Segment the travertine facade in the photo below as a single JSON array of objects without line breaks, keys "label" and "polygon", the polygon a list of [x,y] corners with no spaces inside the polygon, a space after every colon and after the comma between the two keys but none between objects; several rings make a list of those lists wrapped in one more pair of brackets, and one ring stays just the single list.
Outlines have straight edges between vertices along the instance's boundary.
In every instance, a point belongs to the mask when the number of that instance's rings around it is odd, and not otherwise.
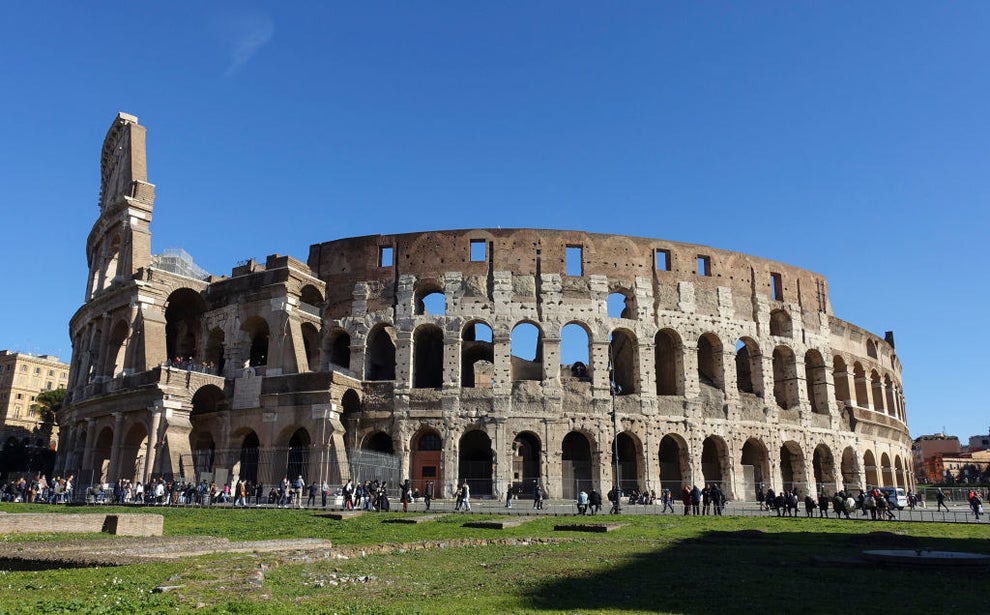
[{"label": "travertine facade", "polygon": [[[11,438],[21,441],[31,437],[34,430],[42,423],[42,416],[36,410],[35,405],[38,394],[44,391],[65,388],[67,383],[68,365],[60,361],[57,357],[49,355],[38,356],[6,350],[0,350],[0,442],[4,443]],[[49,442],[33,443],[47,446]]]},{"label": "travertine facade", "polygon": [[[263,481],[257,460],[275,468],[274,477],[298,471],[331,482],[347,477],[347,455],[359,449],[396,453],[403,474],[421,488],[431,480],[438,492],[465,478],[478,494],[502,494],[510,482],[529,490],[539,480],[553,496],[571,497],[579,486],[609,487],[613,479],[615,432],[622,485],[644,489],[717,481],[735,499],[752,499],[758,485],[831,490],[873,484],[913,486],[899,362],[890,335],[883,339],[832,315],[824,277],[776,262],[702,246],[641,238],[552,230],[457,230],[343,239],[311,246],[307,264],[279,255],[236,267],[230,277],[198,279],[161,266],[151,254],[149,229],[155,191],[146,181],[143,128],[123,113],[111,129],[104,147],[101,213],[87,244],[91,276],[86,300],[69,325],[74,345],[69,400],[60,418],[63,437],[59,469],[113,479],[218,470]],[[202,371],[167,366],[176,356]]]}]

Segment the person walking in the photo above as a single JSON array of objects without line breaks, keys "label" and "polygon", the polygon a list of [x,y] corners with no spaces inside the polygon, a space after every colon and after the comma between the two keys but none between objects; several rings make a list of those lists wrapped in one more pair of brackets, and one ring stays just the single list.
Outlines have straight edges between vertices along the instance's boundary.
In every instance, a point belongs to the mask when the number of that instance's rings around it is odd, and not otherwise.
[{"label": "person walking", "polygon": [[948,512],[948,507],[945,503],[945,495],[940,486],[936,491],[937,508],[937,512],[942,510],[940,509],[945,506],[946,512]]},{"label": "person walking", "polygon": [[510,482],[507,487],[506,494],[506,505],[505,503],[506,508],[512,508],[513,490],[513,486]]},{"label": "person walking", "polygon": [[410,483],[407,478],[401,486],[401,492],[400,499],[403,508],[403,512],[408,512],[408,505],[410,502],[412,497]]},{"label": "person walking", "polygon": [[470,497],[470,488],[468,482],[465,480],[462,486],[462,505],[465,512],[471,512]]}]

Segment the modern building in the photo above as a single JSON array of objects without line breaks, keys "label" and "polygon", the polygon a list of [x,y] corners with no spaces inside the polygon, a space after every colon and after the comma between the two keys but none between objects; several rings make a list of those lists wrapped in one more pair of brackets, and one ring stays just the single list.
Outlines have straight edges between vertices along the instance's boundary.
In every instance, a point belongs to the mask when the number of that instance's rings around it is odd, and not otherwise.
[{"label": "modern building", "polygon": [[5,443],[12,437],[22,442],[31,437],[34,431],[41,423],[42,418],[35,408],[36,397],[43,391],[67,388],[69,365],[50,355],[42,355],[38,356],[6,350],[0,350],[0,443]]},{"label": "modern building", "polygon": [[288,476],[337,483],[347,478],[411,479],[416,488],[448,496],[457,482],[468,481],[474,494],[500,496],[511,485],[525,493],[541,483],[552,497],[572,497],[579,488],[607,489],[617,479],[627,491],[719,482],[733,499],[752,499],[760,486],[815,491],[881,485],[914,486],[901,375],[892,332],[879,336],[833,315],[824,276],[785,264],[705,246],[654,239],[546,229],[465,229],[339,239],[310,246],[307,262],[279,255],[240,264],[226,277],[208,276],[178,252],[153,257],[149,246],[155,187],[146,181],[145,130],[132,115],[119,114],[107,134],[102,153],[100,212],[87,241],[87,298],[69,323],[73,352],[57,472],[85,480],[172,478],[252,481],[269,484]]},{"label": "modern building", "polygon": [[943,468],[941,464],[942,455],[957,455],[962,451],[958,437],[939,433],[919,436],[913,440],[912,447],[912,457],[916,480],[920,483],[931,483],[940,481],[943,476]]}]

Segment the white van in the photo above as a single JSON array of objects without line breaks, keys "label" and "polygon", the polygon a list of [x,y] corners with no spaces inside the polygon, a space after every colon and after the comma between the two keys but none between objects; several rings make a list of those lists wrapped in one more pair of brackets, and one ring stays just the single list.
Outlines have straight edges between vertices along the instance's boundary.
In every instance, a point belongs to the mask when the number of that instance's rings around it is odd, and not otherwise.
[{"label": "white van", "polygon": [[903,510],[907,505],[907,499],[905,490],[903,488],[885,487],[880,487],[879,489],[886,497],[889,502],[899,510]]}]

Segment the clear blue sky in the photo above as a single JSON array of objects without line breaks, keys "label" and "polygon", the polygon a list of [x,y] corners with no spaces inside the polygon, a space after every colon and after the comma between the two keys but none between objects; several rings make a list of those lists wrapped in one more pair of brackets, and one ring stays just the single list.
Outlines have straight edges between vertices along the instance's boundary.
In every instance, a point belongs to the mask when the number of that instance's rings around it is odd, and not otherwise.
[{"label": "clear blue sky", "polygon": [[305,260],[310,244],[346,236],[461,227],[552,227],[657,237],[740,251],[820,272],[828,277],[835,314],[879,334],[895,330],[913,436],[944,429],[963,438],[987,431],[990,420],[983,381],[989,370],[982,320],[990,303],[986,258],[990,165],[990,4],[979,2],[630,2],[604,3],[562,2],[339,3],[208,3],[8,3],[0,14],[0,199],[4,208],[0,254],[6,266],[0,347],[70,357],[67,322],[84,297],[85,239],[98,213],[99,154],[103,135],[118,110],[134,114],[148,127],[149,180],[158,186],[152,248],[183,247],[210,273],[225,274],[239,260],[280,252]]}]

